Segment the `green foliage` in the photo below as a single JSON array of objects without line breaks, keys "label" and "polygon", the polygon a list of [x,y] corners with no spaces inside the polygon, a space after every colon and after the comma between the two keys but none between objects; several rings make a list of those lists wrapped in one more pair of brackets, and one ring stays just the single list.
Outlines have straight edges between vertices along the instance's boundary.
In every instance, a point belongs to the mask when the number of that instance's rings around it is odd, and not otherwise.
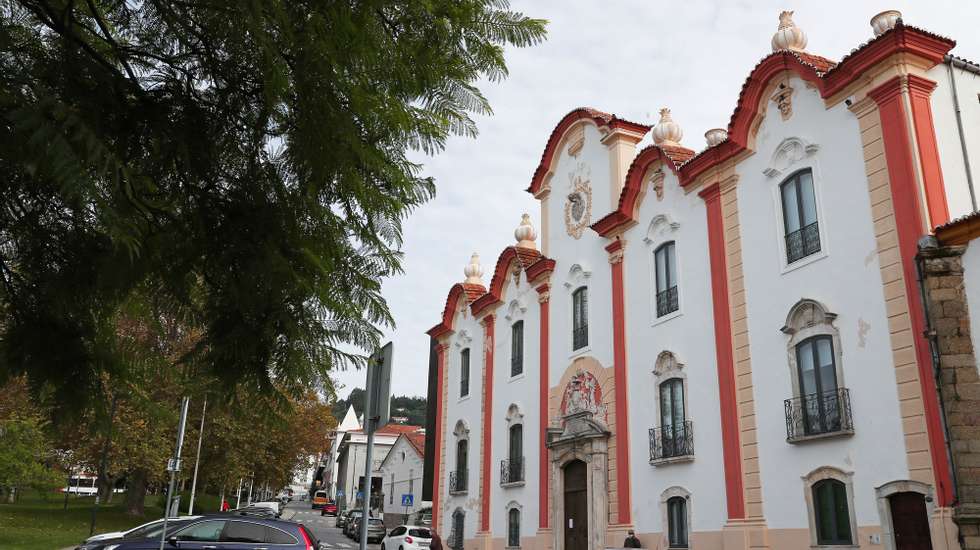
[{"label": "green foliage", "polygon": [[[425,426],[426,414],[426,401],[425,397],[403,396],[391,396],[390,415],[408,417],[406,423],[412,425]],[[364,407],[364,389],[354,387],[347,399],[336,400],[332,407],[332,415],[339,422],[345,415],[349,407],[353,406],[356,414],[362,415]]]},{"label": "green foliage", "polygon": [[293,0],[146,0],[2,0],[0,8],[0,220],[0,377],[27,373],[35,393],[60,406],[80,408],[88,397],[106,401],[106,374],[117,382],[135,376],[118,324],[138,293],[180,327],[200,327],[192,346],[170,360],[186,377],[206,373],[230,396],[238,386],[270,391],[329,386],[329,371],[340,364],[364,364],[359,350],[375,348],[382,328],[394,323],[381,292],[381,280],[401,270],[401,223],[412,210],[433,196],[436,185],[406,155],[410,150],[438,153],[451,135],[476,135],[472,114],[491,112],[475,82],[505,78],[504,47],[526,47],[544,39],[544,22],[510,11],[506,0],[349,1]]},{"label": "green foliage", "polygon": [[0,487],[22,491],[28,487],[40,491],[49,491],[59,484],[58,475],[42,460],[49,455],[49,445],[38,420],[32,417],[12,418],[0,422]]}]

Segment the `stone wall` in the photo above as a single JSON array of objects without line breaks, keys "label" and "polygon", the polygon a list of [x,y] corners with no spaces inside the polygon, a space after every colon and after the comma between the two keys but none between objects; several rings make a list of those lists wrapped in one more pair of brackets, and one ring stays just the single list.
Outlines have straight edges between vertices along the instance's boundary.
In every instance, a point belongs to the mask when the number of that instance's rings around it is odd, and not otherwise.
[{"label": "stone wall", "polygon": [[[956,483],[957,502],[953,518],[959,525],[962,548],[969,550],[980,550],[980,377],[971,338],[971,328],[964,283],[963,255],[966,246],[926,246],[919,249],[929,326],[931,330],[933,351],[939,355],[940,378],[938,385],[946,417]],[[980,277],[980,273],[970,273],[969,277]]]}]

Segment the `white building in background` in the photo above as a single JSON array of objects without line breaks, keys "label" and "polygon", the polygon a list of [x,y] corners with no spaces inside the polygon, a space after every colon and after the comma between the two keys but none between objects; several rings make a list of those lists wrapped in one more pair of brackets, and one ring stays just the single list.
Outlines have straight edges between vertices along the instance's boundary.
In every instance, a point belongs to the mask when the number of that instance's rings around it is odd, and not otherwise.
[{"label": "white building in background", "polygon": [[[359,499],[358,489],[364,476],[367,456],[367,434],[360,429],[347,431],[340,440],[336,463],[337,478],[334,493],[339,509],[343,510],[356,505]],[[423,429],[418,426],[389,423],[375,431],[371,461],[372,463],[371,472],[372,494],[377,501],[371,505],[373,509],[380,510],[383,491],[381,465],[391,448],[401,434],[411,434]]]},{"label": "white building in background", "polygon": [[[648,548],[805,550],[810,548],[959,549],[953,514],[955,500],[916,274],[916,241],[952,218],[975,210],[970,170],[980,166],[980,66],[950,56],[954,41],[904,24],[896,11],[873,18],[874,35],[840,61],[806,52],[806,36],[785,11],[768,52],[748,75],[727,128],[711,130],[700,153],[682,146],[682,130],[666,108],[653,128],[588,108],[575,109],[557,123],[527,189],[540,201],[541,245],[527,215],[515,233],[517,243],[500,253],[488,285],[476,254],[447,296],[441,320],[428,333],[438,341],[436,395],[433,525],[455,549],[595,550],[620,546],[631,528]],[[653,143],[637,151],[649,132]]]},{"label": "white building in background", "polygon": [[[425,432],[421,430],[414,432],[401,434],[388,452],[380,466],[384,495],[383,508],[386,515],[403,515],[410,516],[418,510],[432,504],[422,502],[422,482],[424,459]],[[410,495],[411,504],[406,505],[405,496]]]},{"label": "white building in background", "polygon": [[353,431],[361,429],[361,424],[356,414],[352,405],[351,405],[336,430],[332,442],[331,448],[327,456],[323,457],[321,464],[324,469],[322,477],[326,482],[326,490],[330,499],[336,499],[336,492],[338,475],[337,464],[341,443],[347,433]]}]

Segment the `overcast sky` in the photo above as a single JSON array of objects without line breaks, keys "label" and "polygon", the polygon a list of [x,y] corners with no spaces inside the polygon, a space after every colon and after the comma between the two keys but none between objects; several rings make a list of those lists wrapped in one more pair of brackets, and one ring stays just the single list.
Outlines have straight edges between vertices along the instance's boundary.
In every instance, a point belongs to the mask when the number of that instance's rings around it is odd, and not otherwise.
[{"label": "overcast sky", "polygon": [[[782,9],[793,9],[795,22],[808,35],[807,51],[836,60],[873,36],[869,18],[886,9],[900,9],[905,22],[957,40],[953,54],[980,62],[980,38],[977,34],[980,3],[972,0],[950,1],[754,1],[553,0],[512,0],[514,10],[549,21],[547,41],[537,47],[507,51],[510,77],[502,83],[481,85],[494,110],[493,116],[477,118],[480,134],[476,139],[455,138],[439,156],[420,159],[437,184],[438,196],[413,214],[405,223],[405,275],[385,283],[384,292],[398,325],[389,335],[395,347],[392,393],[396,395],[426,395],[428,330],[439,321],[450,286],[463,280],[462,270],[473,251],[480,253],[487,284],[501,249],[514,244],[513,233],[523,212],[530,213],[535,227],[539,227],[539,204],[525,191],[551,131],[564,114],[579,106],[590,106],[640,123],[656,124],[659,108],[667,106],[684,131],[683,145],[699,151],[705,146],[703,135],[709,128],[726,127],[745,78],[760,59],[771,52],[770,42]],[[364,383],[364,371],[338,372],[341,398]]]}]

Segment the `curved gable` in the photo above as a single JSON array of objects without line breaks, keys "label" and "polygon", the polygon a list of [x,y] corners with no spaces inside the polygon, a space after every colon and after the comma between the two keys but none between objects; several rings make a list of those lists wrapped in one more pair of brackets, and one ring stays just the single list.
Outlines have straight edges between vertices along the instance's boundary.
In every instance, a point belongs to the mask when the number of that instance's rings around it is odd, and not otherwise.
[{"label": "curved gable", "polygon": [[427,331],[430,336],[437,338],[453,331],[454,327],[455,315],[459,307],[459,302],[461,298],[468,304],[474,302],[482,296],[486,294],[486,289],[482,285],[463,283],[457,283],[452,286],[447,297],[443,313],[441,322]]},{"label": "curved gable", "polygon": [[571,111],[562,118],[551,133],[534,174],[530,186],[525,190],[537,197],[543,187],[544,181],[551,170],[556,154],[564,136],[569,129],[580,121],[588,121],[600,128],[616,129],[621,128],[645,135],[650,130],[649,126],[621,119],[614,115],[586,107],[581,107]]},{"label": "curved gable", "polygon": [[617,209],[591,225],[592,229],[601,235],[607,237],[625,226],[629,226],[636,222],[635,213],[644,193],[644,176],[652,166],[660,161],[677,175],[679,170],[679,166],[694,156],[694,151],[681,147],[672,146],[650,145],[643,149],[633,160],[627,172],[623,188],[620,195]]},{"label": "curved gable", "polygon": [[504,249],[498,258],[494,272],[487,293],[474,302],[472,306],[473,315],[477,315],[491,305],[501,302],[503,298],[503,291],[508,276],[511,272],[510,267],[514,262],[518,263],[520,269],[528,274],[528,279],[532,279],[529,269],[540,261],[546,259],[538,250],[514,246],[510,246]]}]

